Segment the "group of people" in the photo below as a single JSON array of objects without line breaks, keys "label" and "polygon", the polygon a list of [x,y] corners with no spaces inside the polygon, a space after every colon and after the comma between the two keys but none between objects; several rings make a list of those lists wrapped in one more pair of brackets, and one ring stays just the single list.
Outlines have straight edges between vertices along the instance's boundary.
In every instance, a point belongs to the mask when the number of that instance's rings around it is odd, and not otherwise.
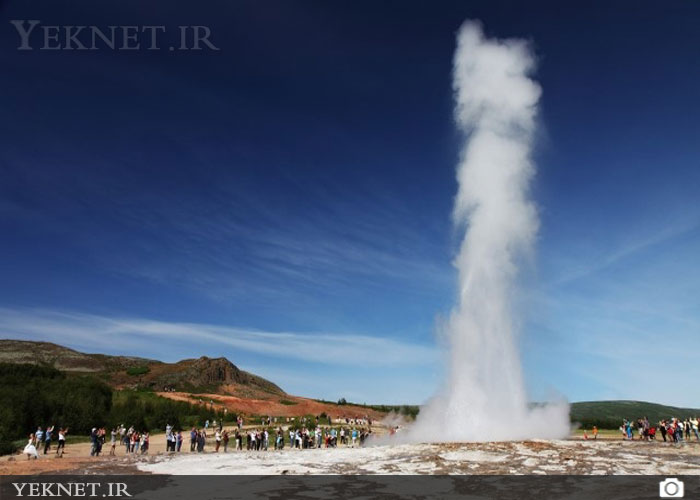
[{"label": "group of people", "polygon": [[661,420],[656,427],[651,425],[647,417],[640,418],[635,421],[624,419],[620,429],[624,439],[633,440],[636,431],[638,439],[648,441],[656,439],[657,432],[661,434],[664,442],[672,442],[677,443],[685,441],[690,441],[693,435],[696,441],[700,441],[699,422],[697,417],[682,419],[674,418]]},{"label": "group of people", "polygon": [[700,441],[700,434],[698,417],[693,417],[688,419],[682,420],[675,418],[668,420],[662,420],[659,424],[659,429],[664,441],[681,442],[685,440],[690,441],[692,436],[694,435],[696,441]]},{"label": "group of people", "polygon": [[[371,435],[371,428],[366,429],[364,428],[358,429],[354,427],[347,429],[343,427],[338,430],[334,428],[323,428],[317,426],[312,430],[305,428],[289,430],[290,444],[293,448],[303,449],[314,448],[333,448],[337,447],[339,442],[343,445],[353,447],[358,446],[362,446],[367,438]],[[283,439],[281,439],[281,428],[278,432],[278,440],[283,445]]]},{"label": "group of people", "polygon": [[28,442],[23,451],[27,456],[28,459],[38,459],[39,451],[43,446],[43,455],[49,454],[52,442],[56,437],[57,443],[55,454],[62,457],[65,449],[66,436],[68,432],[68,428],[59,428],[57,431],[54,425],[50,425],[44,430],[39,426],[35,432],[29,435]]},{"label": "group of people", "polygon": [[166,436],[166,452],[173,452],[180,451],[182,444],[183,440],[182,431],[174,431],[173,427],[167,423],[165,432]]},{"label": "group of people", "polygon": [[[116,455],[116,448],[119,443],[124,446],[126,454],[145,454],[148,452],[150,436],[147,431],[139,432],[132,426],[127,429],[123,424],[111,429],[110,436],[110,448],[109,455],[112,456]],[[102,452],[103,447],[106,443],[107,435],[106,428],[93,428],[90,435],[91,451],[90,456],[99,456]]]},{"label": "group of people", "polygon": [[[353,424],[339,427],[322,427],[320,416],[315,419],[300,418],[297,423],[293,417],[286,420],[292,425],[272,429],[271,424],[277,423],[277,418],[266,417],[262,419],[262,428],[243,430],[243,418],[239,415],[236,420],[236,427],[230,430],[223,428],[223,422],[207,421],[201,429],[194,427],[190,430],[190,452],[204,453],[207,441],[213,439],[215,452],[222,450],[227,453],[231,444],[236,450],[267,451],[271,446],[278,450],[284,449],[287,432],[289,446],[295,449],[334,448],[340,445],[354,447],[363,445],[372,432],[370,427],[355,427],[354,424],[370,423],[369,419],[355,419],[337,418],[342,423]],[[150,442],[150,435],[148,431],[139,431],[133,426],[127,428],[122,423],[110,431],[110,456],[116,455],[117,444],[123,445],[126,454],[148,454]],[[56,429],[52,424],[44,430],[40,427],[30,435],[24,453],[30,458],[38,458],[40,448],[46,455],[51,449],[52,440],[57,440],[56,454],[62,456],[65,446],[67,428]],[[90,456],[101,456],[108,437],[107,430],[103,427],[94,427],[90,434]],[[168,423],[165,428],[166,452],[180,452],[184,439],[182,431],[175,429]]]},{"label": "group of people", "polygon": [[[190,452],[204,453],[208,438],[213,440],[215,453],[222,450],[227,453],[231,445],[235,450],[266,451],[272,446],[276,451],[285,448],[285,432],[282,427],[272,430],[268,428],[263,428],[244,430],[238,426],[231,430],[219,427],[211,434],[207,434],[208,427],[198,429],[193,427],[190,431]],[[288,429],[289,447],[299,449],[324,448],[334,448],[340,444],[353,447],[363,445],[365,441],[371,434],[371,428],[365,429],[349,428],[323,428],[317,425],[314,430],[305,427]],[[178,433],[177,448],[168,447],[168,451],[180,451],[180,433]]]},{"label": "group of people", "polygon": [[126,454],[147,454],[149,449],[150,439],[150,435],[148,431],[139,431],[132,426],[130,426],[127,430],[123,424],[116,428],[112,429],[110,443],[111,444],[110,455],[115,455],[117,442],[121,443],[124,446]]}]

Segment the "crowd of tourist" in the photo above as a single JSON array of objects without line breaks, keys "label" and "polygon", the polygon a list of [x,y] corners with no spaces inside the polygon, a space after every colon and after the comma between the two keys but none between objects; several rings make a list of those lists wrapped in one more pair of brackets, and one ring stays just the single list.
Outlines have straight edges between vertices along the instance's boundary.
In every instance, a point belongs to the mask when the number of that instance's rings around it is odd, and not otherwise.
[{"label": "crowd of tourist", "polygon": [[652,441],[657,439],[657,433],[660,434],[664,442],[671,442],[678,443],[691,440],[694,435],[696,441],[700,441],[699,425],[699,421],[697,417],[693,417],[684,419],[673,418],[661,420],[657,425],[652,425],[646,416],[633,421],[625,419],[619,429],[622,433],[623,439],[630,440],[634,440],[636,435],[638,440]]},{"label": "crowd of tourist", "polygon": [[[201,428],[192,427],[189,432],[189,452],[194,453],[229,451],[229,447],[235,450],[266,451],[271,448],[279,451],[287,446],[293,449],[334,448],[341,446],[354,447],[363,446],[372,433],[371,420],[367,418],[337,418],[335,425],[329,417],[327,426],[322,418],[286,418],[286,426],[283,419],[264,417],[259,421],[261,425],[254,428],[244,429],[243,417],[237,416],[235,427],[228,429],[223,427],[223,422],[206,420]],[[634,420],[623,420],[620,431],[624,440],[654,441],[659,433],[664,442],[680,443],[694,440],[700,441],[699,421],[697,417],[683,419],[671,418],[654,425],[645,417]],[[39,427],[31,434],[23,452],[29,458],[37,459],[42,449],[44,456],[52,451],[52,443],[56,441],[55,454],[62,457],[69,428],[57,428],[51,425],[43,429]],[[150,432],[120,425],[109,432],[110,455],[116,455],[116,446],[121,445],[127,455],[148,454],[150,446]],[[165,428],[166,452],[180,453],[185,439],[181,430],[176,430],[169,423]],[[90,435],[90,456],[99,456],[108,438],[106,428],[92,428]],[[592,439],[598,439],[598,429],[593,425]],[[589,439],[588,431],[584,431],[584,438]]]},{"label": "crowd of tourist", "polygon": [[[271,449],[280,450],[288,446],[293,449],[334,448],[339,446],[355,447],[362,446],[371,435],[371,420],[367,418],[361,419],[337,418],[335,427],[329,417],[303,418],[290,417],[285,420],[281,418],[264,417],[259,420],[260,425],[254,428],[244,429],[244,419],[238,415],[234,428],[224,428],[223,422],[206,420],[201,428],[194,427],[189,430],[189,452],[196,453],[229,451],[229,447],[235,450],[264,451]],[[90,456],[100,456],[109,441],[109,456],[116,456],[117,446],[122,446],[126,455],[143,455],[149,453],[150,443],[150,433],[120,424],[109,432],[103,427],[92,428],[90,435]],[[55,453],[62,456],[65,446],[67,428],[56,429],[52,424],[44,430],[40,427],[30,435],[29,440],[23,451],[29,458],[38,458],[41,448],[46,455],[51,449],[52,441],[58,440]],[[166,452],[181,452],[185,435],[168,423],[165,428]],[[327,418],[328,425],[324,425]]]},{"label": "crowd of tourist", "polygon": [[[351,447],[362,446],[371,434],[371,428],[324,427],[320,425],[313,427],[285,427],[279,426],[275,428],[263,427],[244,430],[241,425],[232,429],[218,428],[210,433],[207,426],[201,429],[191,428],[190,433],[190,452],[205,453],[207,444],[213,445],[213,452],[228,452],[230,446],[234,450],[265,451],[271,448],[278,450],[284,449],[287,445],[292,449],[334,448],[342,445]],[[180,451],[179,446],[176,450],[170,449],[170,451]]]}]

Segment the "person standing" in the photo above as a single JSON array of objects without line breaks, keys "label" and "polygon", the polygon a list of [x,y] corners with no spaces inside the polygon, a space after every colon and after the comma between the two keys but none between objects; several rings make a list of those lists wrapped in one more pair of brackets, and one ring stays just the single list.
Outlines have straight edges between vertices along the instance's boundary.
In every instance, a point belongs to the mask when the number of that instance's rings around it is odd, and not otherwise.
[{"label": "person standing", "polygon": [[282,431],[281,427],[279,427],[276,436],[275,449],[283,449],[284,445],[284,440]]},{"label": "person standing", "polygon": [[50,450],[52,435],[54,428],[53,424],[51,426],[47,428],[45,433],[44,448],[44,454],[46,454]]},{"label": "person standing", "polygon": [[198,433],[197,442],[197,450],[199,453],[203,453],[206,442],[206,434],[204,430],[203,430]]},{"label": "person standing", "polygon": [[30,434],[28,442],[23,451],[23,453],[27,455],[28,461],[33,457],[38,460],[38,455],[37,450],[34,444],[36,441],[36,434]]},{"label": "person standing", "polygon": [[695,436],[697,441],[700,441],[699,426],[699,422],[697,417],[691,417],[689,421],[689,422],[691,429]]},{"label": "person standing", "polygon": [[170,424],[166,424],[165,432],[166,436],[166,452],[170,452],[172,447],[172,451],[174,451],[174,447],[172,445],[172,427]]},{"label": "person standing", "polygon": [[34,440],[33,445],[37,448],[42,446],[43,442],[44,433],[40,425],[37,429],[36,433],[32,436]]},{"label": "person standing", "polygon": [[122,444],[124,445],[126,454],[129,454],[130,450],[130,436],[129,432],[125,432],[123,435]]},{"label": "person standing", "polygon": [[195,428],[193,427],[190,432],[190,452],[194,452],[196,447],[197,441],[197,432]]},{"label": "person standing", "polygon": [[681,442],[683,441],[684,431],[684,426],[683,422],[679,419],[676,419],[676,426],[677,442]]},{"label": "person standing", "polygon": [[131,433],[130,451],[133,455],[134,454],[138,451],[139,437],[139,432],[135,431]]},{"label": "person standing", "polygon": [[90,441],[91,445],[90,456],[94,456],[96,455],[97,447],[97,438],[98,440],[97,432],[97,428],[92,428],[90,435]]},{"label": "person standing", "polygon": [[663,420],[659,422],[659,431],[660,431],[664,442],[666,442],[667,441],[666,436],[667,435],[666,422],[667,421]]},{"label": "person standing", "polygon": [[111,440],[110,442],[111,446],[109,456],[114,456],[115,454],[117,438],[117,432],[116,428],[113,428],[111,432]]},{"label": "person standing", "polygon": [[56,455],[57,455],[62,457],[65,450],[66,435],[68,431],[68,429],[60,429],[58,432],[58,445],[56,451]]},{"label": "person standing", "polygon": [[148,452],[150,441],[150,435],[147,431],[143,433],[142,438],[142,442],[141,446],[142,454],[147,454]]}]

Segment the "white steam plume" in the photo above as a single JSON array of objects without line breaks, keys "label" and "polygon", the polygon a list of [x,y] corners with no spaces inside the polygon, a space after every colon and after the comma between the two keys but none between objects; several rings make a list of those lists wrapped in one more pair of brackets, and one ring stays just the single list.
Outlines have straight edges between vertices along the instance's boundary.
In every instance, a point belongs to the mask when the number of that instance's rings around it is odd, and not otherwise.
[{"label": "white steam plume", "polygon": [[412,439],[436,441],[483,441],[565,436],[569,432],[568,407],[565,403],[529,409],[514,337],[511,302],[520,259],[531,250],[538,227],[537,211],[528,197],[529,185],[535,171],[530,159],[541,87],[529,77],[535,66],[533,55],[526,41],[486,39],[479,23],[467,20],[459,31],[453,65],[453,83],[456,101],[455,116],[458,127],[466,137],[457,173],[459,187],[454,208],[455,225],[467,229],[456,262],[459,273],[460,298],[446,325],[450,360],[447,388],[423,408],[415,424],[408,432]]}]

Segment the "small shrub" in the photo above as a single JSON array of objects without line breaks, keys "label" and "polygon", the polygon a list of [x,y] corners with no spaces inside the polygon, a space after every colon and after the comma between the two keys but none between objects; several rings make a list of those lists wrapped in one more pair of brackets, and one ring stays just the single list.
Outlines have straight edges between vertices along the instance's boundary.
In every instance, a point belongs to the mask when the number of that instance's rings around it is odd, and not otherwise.
[{"label": "small shrub", "polygon": [[149,367],[145,365],[140,365],[142,366],[137,366],[131,367],[126,370],[126,373],[131,376],[136,376],[143,375],[151,371]]}]

